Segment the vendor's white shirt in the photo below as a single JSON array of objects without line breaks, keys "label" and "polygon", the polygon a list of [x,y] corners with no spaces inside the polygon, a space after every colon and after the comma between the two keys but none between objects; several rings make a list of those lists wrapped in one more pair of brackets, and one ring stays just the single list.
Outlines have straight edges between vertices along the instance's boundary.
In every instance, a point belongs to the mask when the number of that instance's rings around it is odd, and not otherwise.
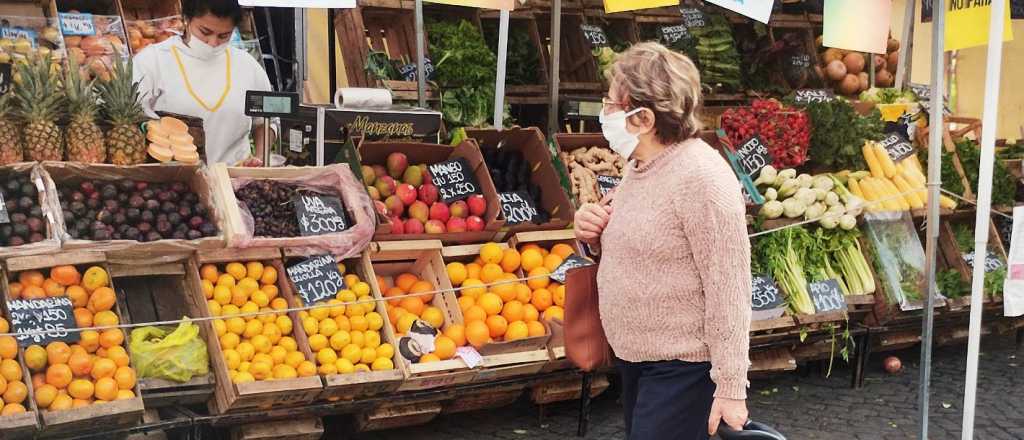
[{"label": "vendor's white shirt", "polygon": [[254,124],[258,126],[263,124],[261,117],[254,120],[244,114],[246,90],[271,91],[271,85],[264,69],[249,53],[230,46],[231,82],[230,89],[221,107],[215,112],[208,111],[195,100],[188,90],[171,48],[176,48],[192,88],[207,106],[214,107],[224,92],[227,75],[227,51],[209,60],[202,60],[193,55],[192,50],[177,36],[160,43],[151,45],[134,57],[133,78],[139,83],[141,100],[146,113],[151,117],[156,118],[156,111],[170,112],[204,119],[206,163],[225,163],[232,165],[249,157],[251,152],[249,135]]}]

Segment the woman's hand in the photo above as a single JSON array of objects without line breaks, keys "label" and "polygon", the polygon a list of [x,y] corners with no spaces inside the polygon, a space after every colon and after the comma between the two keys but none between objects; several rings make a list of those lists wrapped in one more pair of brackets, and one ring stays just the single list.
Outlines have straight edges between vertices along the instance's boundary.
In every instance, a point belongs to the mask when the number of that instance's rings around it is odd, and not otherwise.
[{"label": "woman's hand", "polygon": [[741,400],[722,398],[715,398],[711,410],[710,416],[708,422],[708,431],[709,435],[715,435],[718,429],[720,422],[723,421],[734,430],[741,431],[748,420],[748,412],[745,400]]},{"label": "woman's hand", "polygon": [[574,222],[574,229],[575,235],[579,240],[592,246],[597,246],[600,242],[600,237],[608,223],[612,212],[612,207],[609,205],[600,205],[592,203],[588,203],[581,206],[576,212]]}]

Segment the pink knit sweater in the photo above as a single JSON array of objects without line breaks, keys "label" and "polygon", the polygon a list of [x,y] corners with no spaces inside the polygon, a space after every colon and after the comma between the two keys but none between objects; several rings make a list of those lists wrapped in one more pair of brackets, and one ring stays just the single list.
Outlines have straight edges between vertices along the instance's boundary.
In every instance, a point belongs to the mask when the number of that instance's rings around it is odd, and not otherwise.
[{"label": "pink knit sweater", "polygon": [[711,147],[700,139],[691,139],[670,147],[641,167],[629,169],[613,196],[611,220],[601,236],[601,257],[598,279],[601,318],[608,340],[618,358],[631,362],[677,360],[696,362],[711,361],[711,377],[717,386],[715,397],[746,399],[751,301],[750,250],[745,221],[745,209],[739,182],[726,161]]}]

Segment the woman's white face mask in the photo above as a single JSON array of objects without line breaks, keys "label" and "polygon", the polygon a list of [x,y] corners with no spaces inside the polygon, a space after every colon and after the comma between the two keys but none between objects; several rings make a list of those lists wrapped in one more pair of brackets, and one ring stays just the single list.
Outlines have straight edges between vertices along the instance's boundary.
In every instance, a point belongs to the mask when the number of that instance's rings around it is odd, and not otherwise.
[{"label": "woman's white face mask", "polygon": [[611,149],[628,161],[635,150],[639,142],[638,134],[628,132],[627,123],[627,118],[643,110],[643,108],[637,108],[627,112],[621,110],[610,114],[606,114],[602,111],[599,117],[602,129],[602,133],[605,138],[609,142]]},{"label": "woman's white face mask", "polygon": [[227,41],[217,46],[211,46],[195,36],[195,34],[190,33],[189,36],[188,46],[192,54],[198,58],[204,60],[210,60],[223,53],[231,41]]}]

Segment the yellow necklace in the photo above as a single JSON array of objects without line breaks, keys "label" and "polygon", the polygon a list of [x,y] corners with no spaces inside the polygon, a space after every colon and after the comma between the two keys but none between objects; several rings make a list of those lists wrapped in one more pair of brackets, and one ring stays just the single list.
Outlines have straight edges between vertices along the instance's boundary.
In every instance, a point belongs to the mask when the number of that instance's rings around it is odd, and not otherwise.
[{"label": "yellow necklace", "polygon": [[226,84],[223,92],[215,105],[211,107],[206,104],[202,99],[194,90],[188,78],[183,64],[176,47],[172,46],[171,48],[177,63],[180,72],[184,80],[185,86],[188,92],[197,103],[203,108],[212,113],[217,112],[224,102],[231,88],[231,64],[230,51],[225,49],[226,59]]}]

